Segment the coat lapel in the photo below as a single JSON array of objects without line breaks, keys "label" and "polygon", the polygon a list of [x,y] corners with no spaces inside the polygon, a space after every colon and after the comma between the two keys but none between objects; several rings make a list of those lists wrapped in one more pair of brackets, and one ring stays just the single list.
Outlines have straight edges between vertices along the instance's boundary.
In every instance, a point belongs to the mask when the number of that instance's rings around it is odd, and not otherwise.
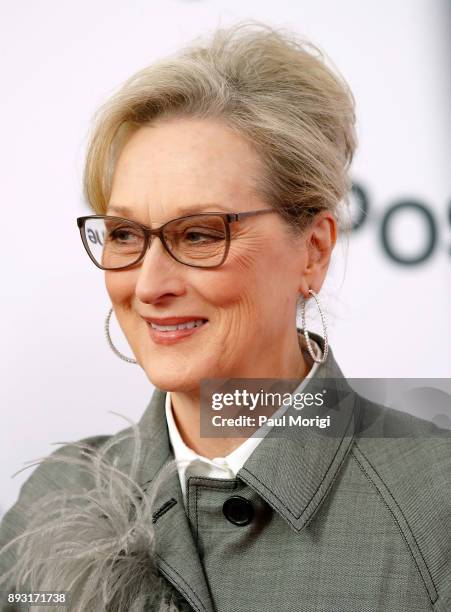
[{"label": "coat lapel", "polygon": [[[203,569],[197,551],[185,510],[177,471],[174,469],[160,484],[154,502],[153,526],[155,531],[155,550],[156,562],[161,572],[185,598],[194,610],[201,612],[213,612],[214,608]],[[150,403],[139,423],[140,434],[144,441],[139,482],[145,490],[165,465],[174,458],[170,445],[165,415],[165,392],[156,388]]]}]

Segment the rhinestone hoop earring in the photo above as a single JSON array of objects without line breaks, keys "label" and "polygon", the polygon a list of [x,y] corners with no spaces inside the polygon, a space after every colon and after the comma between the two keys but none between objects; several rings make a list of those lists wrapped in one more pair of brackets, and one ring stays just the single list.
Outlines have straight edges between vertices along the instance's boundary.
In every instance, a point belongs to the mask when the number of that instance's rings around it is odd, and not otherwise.
[{"label": "rhinestone hoop earring", "polygon": [[313,360],[317,363],[324,363],[327,359],[329,344],[328,346],[328,341],[326,321],[321,306],[319,299],[317,295],[313,290],[309,289],[309,293],[313,296],[316,302],[321,317],[323,329],[324,343],[324,349],[322,358],[318,358],[314,353],[309,335],[306,327],[305,318],[305,309],[306,299],[302,300],[301,305],[301,324],[309,353]]},{"label": "rhinestone hoop earring", "polygon": [[113,312],[113,308],[111,308],[108,313],[105,322],[105,335],[108,343],[112,351],[121,359],[129,363],[138,364],[137,360],[127,357],[120,352],[114,345],[111,339],[109,327],[111,316]]}]

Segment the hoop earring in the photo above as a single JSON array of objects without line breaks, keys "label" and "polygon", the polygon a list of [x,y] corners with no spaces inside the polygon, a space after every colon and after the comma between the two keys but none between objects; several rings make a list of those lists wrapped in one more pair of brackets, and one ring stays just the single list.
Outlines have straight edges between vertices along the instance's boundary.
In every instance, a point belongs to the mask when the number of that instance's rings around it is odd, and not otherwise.
[{"label": "hoop earring", "polygon": [[114,345],[111,339],[109,327],[111,316],[113,312],[113,308],[111,308],[108,313],[105,322],[105,335],[108,343],[112,351],[121,359],[129,363],[138,364],[137,360],[127,357],[120,352]]},{"label": "hoop earring", "polygon": [[324,363],[327,358],[329,346],[328,341],[326,321],[325,316],[322,310],[319,298],[313,290],[309,289],[309,293],[313,296],[316,302],[321,318],[323,329],[324,343],[325,341],[323,355],[320,359],[314,353],[309,335],[306,327],[305,318],[305,307],[306,299],[302,300],[301,305],[301,324],[309,353],[313,360],[317,363]]}]

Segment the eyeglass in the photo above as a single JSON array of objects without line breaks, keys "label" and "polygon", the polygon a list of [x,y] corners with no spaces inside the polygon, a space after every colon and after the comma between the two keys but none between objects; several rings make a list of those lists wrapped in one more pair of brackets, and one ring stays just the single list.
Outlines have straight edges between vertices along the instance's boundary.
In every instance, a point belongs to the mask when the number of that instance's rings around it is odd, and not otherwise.
[{"label": "eyeglass", "polygon": [[140,223],[116,216],[100,215],[85,216],[76,218],[83,244],[90,258],[97,267],[104,270],[122,270],[135,265],[142,261],[155,236],[159,237],[167,253],[178,262],[191,267],[214,268],[223,264],[228,254],[230,246],[230,223],[255,215],[278,212],[272,208],[236,213],[204,213],[185,216],[171,220],[156,229],[152,229]]}]

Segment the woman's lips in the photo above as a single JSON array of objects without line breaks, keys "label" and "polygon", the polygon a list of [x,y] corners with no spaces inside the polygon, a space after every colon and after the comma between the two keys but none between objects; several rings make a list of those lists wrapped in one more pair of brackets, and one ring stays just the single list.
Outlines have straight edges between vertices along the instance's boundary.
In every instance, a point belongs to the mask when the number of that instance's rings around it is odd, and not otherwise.
[{"label": "woman's lips", "polygon": [[205,321],[202,325],[198,327],[194,327],[190,329],[186,329],[166,331],[160,331],[156,329],[152,328],[150,323],[147,324],[148,326],[150,336],[153,341],[158,344],[166,345],[170,345],[201,331],[203,329],[208,325],[208,321]]}]

